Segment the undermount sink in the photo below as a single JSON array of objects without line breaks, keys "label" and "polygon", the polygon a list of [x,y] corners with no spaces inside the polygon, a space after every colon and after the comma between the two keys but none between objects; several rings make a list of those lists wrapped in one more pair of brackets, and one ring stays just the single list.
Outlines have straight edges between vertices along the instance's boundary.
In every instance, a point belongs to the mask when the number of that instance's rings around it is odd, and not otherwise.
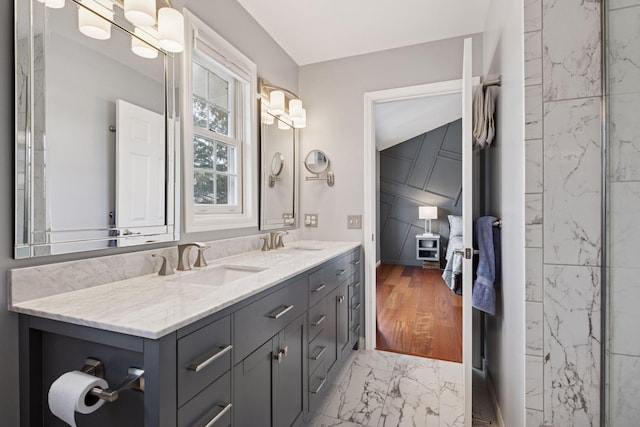
[{"label": "undermount sink", "polygon": [[298,246],[294,247],[289,247],[289,249],[305,251],[320,251],[324,249],[325,248],[314,246]]},{"label": "undermount sink", "polygon": [[221,266],[197,272],[172,279],[169,281],[184,283],[203,285],[209,285],[214,286],[221,285],[238,280],[265,270],[266,268],[246,266],[223,265]]}]

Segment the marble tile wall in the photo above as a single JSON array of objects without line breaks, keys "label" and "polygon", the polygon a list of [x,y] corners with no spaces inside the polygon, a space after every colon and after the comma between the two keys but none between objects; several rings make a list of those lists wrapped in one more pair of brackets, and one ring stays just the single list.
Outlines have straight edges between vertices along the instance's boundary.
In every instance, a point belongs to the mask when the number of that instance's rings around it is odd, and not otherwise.
[{"label": "marble tile wall", "polygon": [[607,422],[609,426],[626,426],[637,425],[640,418],[640,408],[637,403],[640,399],[640,342],[636,326],[640,324],[640,270],[636,255],[637,243],[640,239],[640,164],[640,123],[637,112],[640,108],[640,37],[640,0],[609,0],[608,5],[608,37],[609,43],[607,51],[608,86],[609,160],[608,172],[609,216],[608,224],[609,238],[608,280],[607,369]]},{"label": "marble tile wall", "polygon": [[600,361],[600,284],[599,269],[602,243],[600,239],[601,160],[600,111],[601,91],[600,0],[524,0],[524,5],[525,179],[525,232],[526,294],[525,380],[526,426],[539,426],[599,425]]}]

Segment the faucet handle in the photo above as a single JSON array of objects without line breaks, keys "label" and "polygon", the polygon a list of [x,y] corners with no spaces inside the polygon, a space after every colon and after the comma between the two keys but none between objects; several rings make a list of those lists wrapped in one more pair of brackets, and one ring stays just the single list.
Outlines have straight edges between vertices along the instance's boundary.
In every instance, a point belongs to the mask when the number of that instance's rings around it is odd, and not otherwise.
[{"label": "faucet handle", "polygon": [[198,254],[196,260],[194,264],[194,267],[204,267],[208,265],[206,260],[204,256],[204,251],[210,247],[211,246],[198,246]]},{"label": "faucet handle", "polygon": [[283,248],[285,247],[283,239],[284,236],[289,234],[288,231],[282,231],[277,233],[277,239],[276,248]]},{"label": "faucet handle", "polygon": [[270,243],[270,238],[266,236],[263,236],[258,239],[263,240],[263,245],[261,250],[263,251],[267,251],[271,249],[270,246],[269,241]]},{"label": "faucet handle", "polygon": [[171,266],[166,256],[160,255],[155,253],[150,255],[153,257],[158,257],[163,259],[162,264],[158,273],[158,275],[163,276],[170,275],[174,274],[174,271]]}]

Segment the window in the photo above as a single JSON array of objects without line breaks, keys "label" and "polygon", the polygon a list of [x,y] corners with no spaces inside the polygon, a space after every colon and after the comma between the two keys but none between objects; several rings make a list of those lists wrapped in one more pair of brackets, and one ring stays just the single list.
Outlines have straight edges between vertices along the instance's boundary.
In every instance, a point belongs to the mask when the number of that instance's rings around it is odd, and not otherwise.
[{"label": "window", "polygon": [[183,72],[184,84],[183,101],[184,133],[184,195],[187,232],[257,226],[257,204],[256,189],[250,184],[256,181],[257,163],[257,150],[255,126],[256,121],[255,100],[257,76],[255,64],[195,17],[185,11],[186,48],[184,54]]}]

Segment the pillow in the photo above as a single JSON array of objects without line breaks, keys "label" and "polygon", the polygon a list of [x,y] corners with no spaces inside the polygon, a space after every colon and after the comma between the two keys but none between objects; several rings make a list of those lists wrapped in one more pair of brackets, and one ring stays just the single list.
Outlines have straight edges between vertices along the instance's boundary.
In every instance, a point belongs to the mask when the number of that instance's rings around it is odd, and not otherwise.
[{"label": "pillow", "polygon": [[448,215],[449,224],[450,232],[450,236],[462,236],[463,229],[462,224],[462,216],[450,215]]}]

